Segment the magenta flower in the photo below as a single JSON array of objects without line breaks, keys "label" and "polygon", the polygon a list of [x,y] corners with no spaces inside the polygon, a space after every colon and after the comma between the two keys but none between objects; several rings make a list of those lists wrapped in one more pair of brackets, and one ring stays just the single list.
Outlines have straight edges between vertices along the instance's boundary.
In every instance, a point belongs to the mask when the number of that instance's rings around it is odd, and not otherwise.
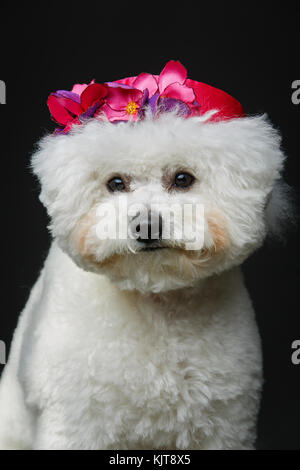
[{"label": "magenta flower", "polygon": [[182,101],[186,103],[193,103],[195,99],[195,95],[193,89],[189,87],[185,84],[187,77],[187,72],[184,66],[178,61],[169,61],[164,68],[158,78],[158,89],[160,94],[160,98],[168,98],[177,99]]},{"label": "magenta flower", "polygon": [[132,86],[142,91],[143,91],[148,88],[149,96],[149,100],[158,90],[158,82],[156,76],[153,75],[148,73],[141,73],[141,74],[137,76],[134,80],[132,84]]},{"label": "magenta flower", "polygon": [[136,88],[143,92],[147,89],[149,94],[148,97],[148,103],[154,115],[158,109],[162,112],[170,111],[176,108],[181,115],[187,115],[191,113],[190,107],[193,107],[195,102],[195,94],[192,87],[186,86],[187,72],[184,66],[178,61],[171,60],[166,65],[159,76],[146,73],[142,73],[136,77],[130,77],[126,79],[118,81],[118,83]]},{"label": "magenta flower", "polygon": [[144,104],[148,97],[148,91],[144,90],[144,91],[122,84],[114,82],[105,83],[108,87],[108,92],[104,103],[97,113],[98,117],[102,113],[104,113],[110,122],[120,121],[137,120],[139,117],[139,111]]}]

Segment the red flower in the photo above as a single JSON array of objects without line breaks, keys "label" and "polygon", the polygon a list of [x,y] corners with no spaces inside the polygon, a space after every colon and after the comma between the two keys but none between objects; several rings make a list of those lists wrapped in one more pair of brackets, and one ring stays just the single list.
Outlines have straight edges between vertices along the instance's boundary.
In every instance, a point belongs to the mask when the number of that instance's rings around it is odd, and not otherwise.
[{"label": "red flower", "polygon": [[47,103],[53,119],[63,129],[57,130],[67,133],[74,124],[80,124],[85,119],[92,117],[97,109],[102,104],[104,99],[107,94],[107,86],[95,83],[93,81],[88,85],[75,85],[71,91],[61,90],[50,94]]}]

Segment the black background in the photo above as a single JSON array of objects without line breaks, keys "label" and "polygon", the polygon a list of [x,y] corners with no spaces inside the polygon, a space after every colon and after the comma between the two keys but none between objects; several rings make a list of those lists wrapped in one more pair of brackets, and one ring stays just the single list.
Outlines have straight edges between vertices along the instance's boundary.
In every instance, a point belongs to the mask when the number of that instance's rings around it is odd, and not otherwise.
[{"label": "black background", "polygon": [[[3,306],[0,318],[0,338],[9,345],[18,317],[46,256],[50,241],[46,226],[48,222],[45,211],[38,199],[39,188],[29,169],[30,156],[38,139],[47,132],[54,129],[45,104],[49,93],[58,89],[71,89],[74,83],[87,83],[93,78],[100,82],[138,74],[143,71],[158,74],[169,59],[178,59],[186,66],[189,78],[204,82],[227,91],[243,104],[248,114],[267,112],[275,126],[281,130],[284,148],[288,156],[284,179],[293,187],[297,201],[300,184],[298,143],[300,107],[292,103],[292,81],[300,79],[299,60],[299,14],[294,5],[282,2],[285,6],[266,5],[219,2],[205,7],[198,2],[165,3],[164,8],[156,2],[93,4],[85,2],[64,5],[49,2],[44,4],[1,6],[1,32],[0,79],[6,82],[7,104],[0,106],[2,201],[1,227]],[[262,449],[300,449],[300,367],[291,363],[291,341],[300,339],[299,288],[299,230],[292,229],[284,244],[267,243],[244,264],[247,285],[254,303],[263,344],[265,385],[259,422],[257,448]]]}]

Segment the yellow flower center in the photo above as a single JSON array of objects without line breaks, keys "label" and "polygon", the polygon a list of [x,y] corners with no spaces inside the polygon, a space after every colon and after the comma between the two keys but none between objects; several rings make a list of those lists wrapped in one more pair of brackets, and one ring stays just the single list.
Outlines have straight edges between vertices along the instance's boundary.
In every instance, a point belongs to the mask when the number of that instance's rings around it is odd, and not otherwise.
[{"label": "yellow flower center", "polygon": [[132,101],[131,101],[127,104],[126,108],[126,112],[129,114],[133,114],[132,115],[136,114],[138,105],[136,105],[138,104]]}]

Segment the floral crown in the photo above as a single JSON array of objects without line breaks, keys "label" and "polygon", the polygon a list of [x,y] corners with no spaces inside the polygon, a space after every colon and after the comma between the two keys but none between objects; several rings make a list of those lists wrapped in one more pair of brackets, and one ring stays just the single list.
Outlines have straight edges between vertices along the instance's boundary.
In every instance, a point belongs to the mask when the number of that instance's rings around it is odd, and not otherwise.
[{"label": "floral crown", "polygon": [[68,133],[72,126],[81,124],[88,119],[105,117],[111,122],[116,123],[122,121],[135,121],[144,118],[146,107],[155,116],[163,112],[175,111],[183,117],[198,116],[210,111],[216,110],[207,120],[212,121],[217,121],[241,117],[245,117],[245,112],[241,104],[231,96],[221,90],[200,82],[188,79],[185,67],[178,61],[170,60],[159,75],[153,75],[145,72],[139,75],[101,84],[97,83],[93,80],[88,84],[75,84],[71,91],[59,90],[50,94],[47,103],[53,120],[59,125],[54,133]]}]

